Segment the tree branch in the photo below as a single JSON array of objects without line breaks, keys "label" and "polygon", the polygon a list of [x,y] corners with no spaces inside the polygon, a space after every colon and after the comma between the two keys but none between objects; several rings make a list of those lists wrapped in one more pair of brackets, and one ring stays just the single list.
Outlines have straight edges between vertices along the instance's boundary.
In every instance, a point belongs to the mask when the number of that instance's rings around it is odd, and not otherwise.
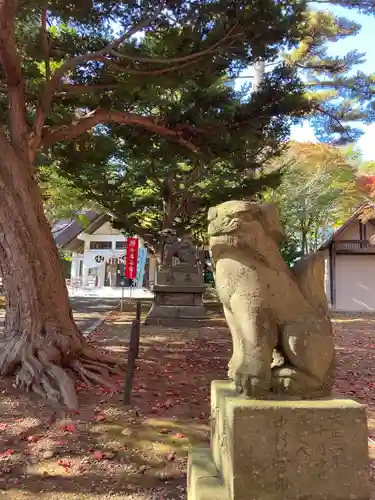
[{"label": "tree branch", "polygon": [[[68,59],[55,71],[47,82],[41,95],[39,104],[35,119],[30,143],[34,151],[38,148],[42,135],[45,118],[49,111],[53,98],[54,92],[58,86],[62,77],[70,70],[81,64],[91,61],[102,60],[104,56],[117,47],[127,39],[144,28],[150,25],[158,16],[165,6],[163,1],[154,14],[154,15],[140,22],[127,31],[121,36],[101,49],[92,53],[85,54]],[[9,2],[12,0],[6,0]]]},{"label": "tree branch", "polygon": [[33,149],[36,150],[41,140],[45,118],[50,108],[54,96],[54,92],[59,85],[62,77],[70,70],[81,64],[91,61],[100,61],[111,65],[115,68],[130,74],[134,74],[140,76],[152,76],[164,74],[173,71],[179,70],[193,63],[201,57],[218,52],[223,45],[228,42],[229,47],[237,40],[241,33],[235,33],[239,24],[235,24],[226,34],[223,38],[208,48],[196,53],[177,58],[166,59],[160,58],[142,58],[143,60],[131,58],[131,60],[139,62],[151,62],[167,64],[179,64],[171,67],[152,70],[140,70],[120,65],[111,60],[108,55],[122,58],[131,57],[116,50],[125,40],[149,25],[156,19],[165,6],[163,2],[153,16],[140,22],[116,40],[108,44],[101,49],[92,53],[81,55],[65,61],[53,74],[47,83],[42,94],[35,121],[31,140]]},{"label": "tree branch", "polygon": [[196,60],[198,58],[211,54],[219,49],[219,51],[228,40],[232,45],[242,33],[234,33],[238,27],[238,23],[230,28],[223,38],[216,42],[211,46],[198,52],[179,57],[171,58],[145,57],[134,55],[130,55],[119,52],[114,49],[109,50],[110,54],[116,57],[134,62],[158,64],[171,64],[182,63],[188,61]]},{"label": "tree branch", "polygon": [[326,116],[334,122],[335,122],[338,127],[341,131],[342,133],[346,135],[348,139],[350,139],[350,135],[338,117],[326,110],[322,107],[322,106],[318,105],[314,107],[317,111]]},{"label": "tree branch", "polygon": [[[56,97],[63,97],[69,95],[80,94],[86,91],[94,92],[98,91],[109,90],[113,90],[118,88],[122,85],[120,83],[106,84],[101,84],[61,84],[60,87],[62,91],[55,94]],[[8,94],[9,90],[6,86],[0,86],[0,94]],[[25,94],[31,98],[36,98],[35,93],[25,91]]]},{"label": "tree branch", "polygon": [[97,91],[110,90],[114,90],[120,87],[121,85],[120,83],[106,84],[101,84],[62,84],[60,87],[62,91],[56,94],[57,96],[61,96],[79,93],[80,94],[86,91],[94,92]]},{"label": "tree branch", "polygon": [[106,60],[112,67],[120,71],[125,72],[130,75],[143,76],[157,76],[171,72],[178,71],[195,63],[199,58],[197,57],[196,59],[187,61],[187,62],[169,67],[156,69],[152,70],[140,70],[132,68],[128,68],[127,66],[123,66],[110,60]]},{"label": "tree branch", "polygon": [[191,194],[189,191],[189,187],[195,184],[202,175],[204,170],[204,162],[199,161],[190,173],[186,175],[183,182],[185,186],[181,195],[181,199],[179,204],[174,212],[173,217],[174,218],[180,215],[185,205],[189,203],[191,199]]},{"label": "tree branch", "polygon": [[[171,72],[180,70],[195,63],[195,61],[187,61],[186,63],[164,68],[152,70],[139,70],[131,68],[127,68],[116,64],[109,60],[106,60],[110,65],[119,70],[131,75],[144,76],[157,76]],[[60,87],[63,92],[55,94],[60,96],[72,94],[81,93],[85,91],[94,92],[100,90],[113,90],[120,87],[121,83],[115,83],[111,84],[61,84]]]},{"label": "tree branch", "polygon": [[45,61],[46,79],[49,80],[51,76],[50,59],[49,50],[49,46],[47,30],[47,11],[45,8],[42,10],[41,27],[41,33],[42,47]]},{"label": "tree branch", "polygon": [[138,115],[133,113],[110,110],[98,109],[68,125],[63,125],[46,131],[42,138],[42,146],[49,146],[55,142],[66,141],[72,140],[101,123],[116,123],[143,128],[151,132],[166,138],[181,145],[195,154],[199,154],[199,149],[190,141],[185,139],[180,131],[174,130],[169,128],[163,124],[157,122],[157,120],[151,117]]},{"label": "tree branch", "polygon": [[23,75],[21,69],[21,61],[17,49],[14,34],[14,27],[15,17],[18,7],[18,0],[0,0],[0,63],[4,72],[7,90],[9,107],[10,132],[12,145],[14,146],[19,154],[25,158],[27,157],[27,140],[28,128],[25,101],[25,84]]}]

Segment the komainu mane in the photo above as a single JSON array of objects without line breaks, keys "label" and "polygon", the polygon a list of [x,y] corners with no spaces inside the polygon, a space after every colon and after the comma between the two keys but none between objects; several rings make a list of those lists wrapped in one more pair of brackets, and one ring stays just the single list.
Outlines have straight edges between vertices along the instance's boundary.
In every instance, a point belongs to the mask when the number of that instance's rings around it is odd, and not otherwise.
[{"label": "komainu mane", "polygon": [[238,391],[250,397],[265,398],[275,395],[288,395],[302,397],[317,397],[331,394],[334,360],[334,348],[331,325],[324,288],[324,257],[318,253],[301,260],[292,270],[287,265],[279,252],[279,245],[285,237],[276,208],[272,205],[240,201],[230,201],[209,209],[208,215],[209,225],[210,249],[215,268],[216,286],[233,339],[233,355],[229,364],[229,376],[235,383]]}]

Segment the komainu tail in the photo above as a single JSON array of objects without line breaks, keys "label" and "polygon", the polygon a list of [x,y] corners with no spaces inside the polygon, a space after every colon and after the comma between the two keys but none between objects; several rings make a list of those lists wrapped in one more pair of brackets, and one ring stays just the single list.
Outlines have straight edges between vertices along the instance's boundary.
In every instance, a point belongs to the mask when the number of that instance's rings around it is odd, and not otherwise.
[{"label": "komainu tail", "polygon": [[292,270],[301,291],[305,298],[312,306],[326,315],[329,311],[327,299],[325,291],[325,257],[323,252],[315,252],[298,261]]}]

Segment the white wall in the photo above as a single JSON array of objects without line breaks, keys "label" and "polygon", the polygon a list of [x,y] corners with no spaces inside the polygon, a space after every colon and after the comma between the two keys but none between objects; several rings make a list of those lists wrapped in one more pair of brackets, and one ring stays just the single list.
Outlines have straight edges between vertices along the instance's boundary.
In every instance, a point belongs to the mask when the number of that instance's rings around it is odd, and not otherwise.
[{"label": "white wall", "polygon": [[375,311],[375,255],[336,255],[336,302],[335,309],[345,311],[362,312],[371,312]]},{"label": "white wall", "polygon": [[[72,256],[71,275],[71,279],[73,280],[77,280],[82,279],[82,276],[78,273],[80,273],[81,263],[81,261],[83,265],[84,254],[79,254],[74,252]],[[82,266],[82,270],[83,272],[83,268]]]},{"label": "white wall", "polygon": [[110,222],[106,222],[94,232],[93,235],[117,235],[122,237],[126,239],[118,230],[113,228]]},{"label": "white wall", "polygon": [[[336,254],[335,262],[336,294],[336,303],[333,308],[340,311],[357,312],[362,311],[364,312],[375,311],[375,254],[362,254],[358,255],[354,254]],[[354,220],[336,237],[334,241],[351,240],[355,241],[360,239],[359,220]],[[327,298],[330,303],[329,255],[327,250],[325,283]],[[366,237],[368,241],[375,233],[375,226],[370,223],[366,223]]]}]

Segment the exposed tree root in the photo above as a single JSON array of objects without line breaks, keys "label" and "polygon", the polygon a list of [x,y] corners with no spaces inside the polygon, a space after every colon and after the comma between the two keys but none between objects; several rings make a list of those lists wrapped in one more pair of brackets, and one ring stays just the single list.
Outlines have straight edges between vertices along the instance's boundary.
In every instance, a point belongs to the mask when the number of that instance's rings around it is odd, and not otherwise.
[{"label": "exposed tree root", "polygon": [[51,343],[41,342],[32,341],[30,335],[25,334],[11,339],[0,354],[0,376],[16,375],[15,386],[28,391],[32,391],[49,400],[63,403],[71,409],[77,409],[78,401],[75,385],[73,379],[66,370],[73,372],[87,385],[99,384],[113,389],[117,388],[111,380],[111,375],[119,375],[123,373],[124,364],[121,359],[101,352],[88,345],[84,339],[79,342],[76,350],[69,349],[64,353],[61,348]]},{"label": "exposed tree root", "polygon": [[124,368],[125,362],[117,357],[118,356],[113,356],[106,353],[101,352],[98,350],[88,345],[84,345],[82,351],[82,355],[86,358],[90,360],[105,364],[116,365],[121,368]]}]

